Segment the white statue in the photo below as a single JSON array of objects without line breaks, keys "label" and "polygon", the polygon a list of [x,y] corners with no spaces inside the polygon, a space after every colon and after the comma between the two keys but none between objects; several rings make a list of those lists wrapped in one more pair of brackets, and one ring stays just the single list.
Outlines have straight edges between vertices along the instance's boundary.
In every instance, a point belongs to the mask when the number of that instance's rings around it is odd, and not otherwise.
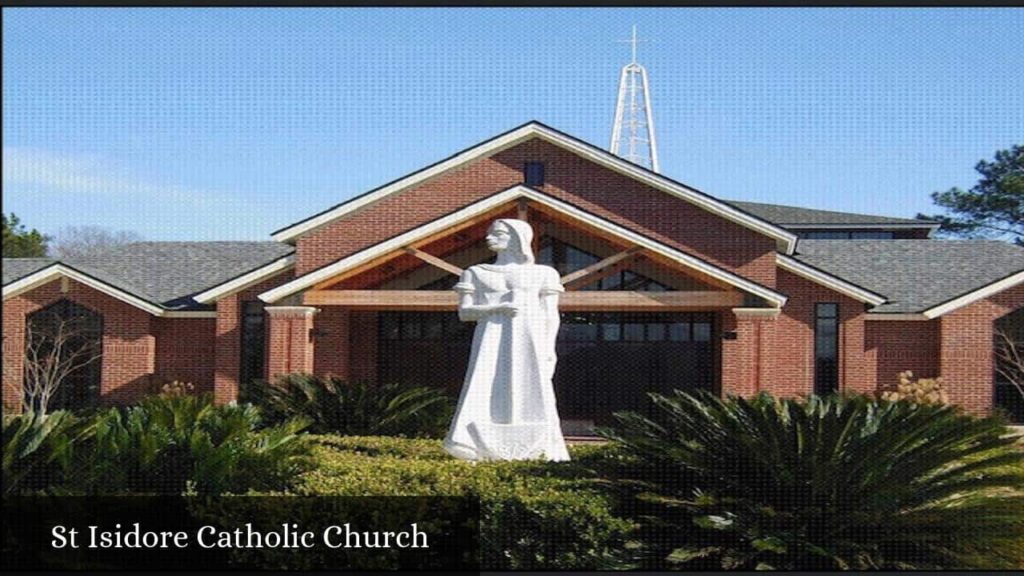
[{"label": "white statue", "polygon": [[444,442],[445,449],[455,457],[466,460],[517,460],[539,458],[554,461],[569,460],[556,406],[552,380],[556,361],[555,344],[560,321],[557,305],[559,293],[564,291],[558,272],[551,267],[535,264],[531,245],[533,230],[526,221],[500,218],[492,224],[485,240],[489,249],[497,253],[495,263],[475,265],[464,271],[455,289],[460,295],[459,320],[477,322],[468,368],[455,416]]}]

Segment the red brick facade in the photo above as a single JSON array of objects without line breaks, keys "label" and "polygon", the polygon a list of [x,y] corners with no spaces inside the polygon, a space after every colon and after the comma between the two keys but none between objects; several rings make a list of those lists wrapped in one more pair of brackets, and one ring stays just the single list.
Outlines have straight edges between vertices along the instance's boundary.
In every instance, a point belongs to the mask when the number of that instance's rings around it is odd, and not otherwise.
[{"label": "red brick facade", "polygon": [[[102,394],[104,403],[131,402],[168,379],[191,381],[199,391],[212,391],[218,403],[237,399],[240,375],[242,311],[244,303],[277,286],[522,182],[523,164],[529,160],[546,163],[544,193],[788,296],[780,313],[718,311],[716,326],[716,388],[720,393],[748,395],[763,391],[785,396],[809,394],[814,388],[814,304],[834,301],[840,308],[840,386],[847,392],[868,392],[894,384],[899,371],[911,370],[920,377],[943,375],[954,400],[972,410],[986,413],[992,406],[992,321],[1024,305],[1024,286],[1018,286],[928,321],[868,321],[864,303],[777,267],[775,240],[543,141],[534,139],[434,178],[418,186],[365,207],[297,238],[295,268],[216,301],[216,318],[162,318],[72,281],[65,295],[58,280],[4,301],[3,402],[10,409],[20,404],[25,315],[65,297],[104,315]],[[301,371],[371,382],[377,380],[377,313],[327,306],[315,310],[278,302],[266,317],[266,376]]]},{"label": "red brick facade", "polygon": [[104,401],[114,403],[142,394],[151,383],[151,375],[155,368],[155,339],[152,333],[151,315],[144,311],[72,281],[67,282],[67,293],[62,292],[62,281],[56,280],[25,294],[4,301],[4,367],[3,371],[5,408],[20,405],[25,338],[25,317],[65,297],[102,315],[104,325],[101,392]]}]

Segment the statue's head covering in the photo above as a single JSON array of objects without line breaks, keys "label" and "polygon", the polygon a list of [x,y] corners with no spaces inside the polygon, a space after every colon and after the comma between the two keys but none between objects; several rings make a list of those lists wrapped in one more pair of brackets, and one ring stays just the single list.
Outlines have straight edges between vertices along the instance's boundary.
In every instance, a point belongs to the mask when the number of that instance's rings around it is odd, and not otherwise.
[{"label": "statue's head covering", "polygon": [[536,261],[532,250],[533,230],[531,226],[528,222],[517,219],[498,219],[491,225],[493,226],[499,223],[504,224],[509,230],[511,234],[511,241],[508,249],[516,261],[525,264],[532,264]]}]

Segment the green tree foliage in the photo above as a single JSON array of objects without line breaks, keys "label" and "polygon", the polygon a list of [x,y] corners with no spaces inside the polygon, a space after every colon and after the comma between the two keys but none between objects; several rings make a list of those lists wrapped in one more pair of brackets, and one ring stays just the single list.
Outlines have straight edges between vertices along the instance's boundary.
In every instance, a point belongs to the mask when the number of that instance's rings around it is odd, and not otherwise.
[{"label": "green tree foliage", "polygon": [[935,204],[947,210],[950,214],[930,216],[919,214],[918,217],[940,221],[942,230],[954,234],[972,237],[991,237],[1012,239],[1017,245],[1024,245],[1024,145],[1015,145],[1009,149],[997,151],[993,162],[982,160],[974,167],[981,177],[977,184],[967,191],[955,187],[943,192],[934,192],[931,196]]},{"label": "green tree foliage", "polygon": [[11,213],[9,217],[5,214],[0,213],[0,223],[2,223],[2,256],[6,258],[41,257],[45,257],[47,252],[47,243],[50,238],[33,229],[28,231],[15,214]]},{"label": "green tree foliage", "polygon": [[652,394],[657,409],[650,419],[635,413],[618,413],[619,427],[601,432],[620,443],[633,460],[621,468],[617,483],[641,505],[643,554],[638,561],[643,568],[832,570],[859,569],[1019,568],[1024,560],[1024,453],[999,419],[971,417],[954,407],[835,396],[777,400],[767,395],[723,400],[709,393],[691,395],[678,391],[669,396]]}]

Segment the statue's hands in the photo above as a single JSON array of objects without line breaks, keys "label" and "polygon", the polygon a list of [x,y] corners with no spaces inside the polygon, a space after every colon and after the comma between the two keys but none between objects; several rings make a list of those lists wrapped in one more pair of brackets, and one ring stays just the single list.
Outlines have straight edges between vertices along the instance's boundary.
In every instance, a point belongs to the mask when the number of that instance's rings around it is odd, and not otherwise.
[{"label": "statue's hands", "polygon": [[494,306],[492,310],[493,313],[503,315],[509,317],[513,317],[517,315],[519,311],[519,306],[515,304],[511,303],[502,303]]}]

